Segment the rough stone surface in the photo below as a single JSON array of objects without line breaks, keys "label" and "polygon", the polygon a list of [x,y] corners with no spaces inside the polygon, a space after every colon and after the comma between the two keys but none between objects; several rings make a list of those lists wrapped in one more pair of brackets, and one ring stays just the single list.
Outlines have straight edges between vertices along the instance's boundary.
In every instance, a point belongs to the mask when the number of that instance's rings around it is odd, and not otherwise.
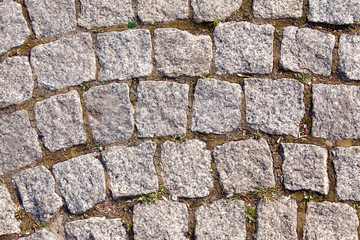
[{"label": "rough stone surface", "polygon": [[67,93],[56,95],[44,100],[35,103],[34,108],[34,113],[37,126],[43,137],[42,138],[44,145],[49,151],[54,152],[60,149],[65,148],[84,143],[86,141],[86,137],[82,115],[82,109],[79,94],[74,90]]},{"label": "rough stone surface", "polygon": [[55,235],[50,232],[46,230],[39,230],[32,234],[31,236],[27,237],[20,238],[20,240],[58,240],[58,239]]},{"label": "rough stone surface", "polygon": [[348,148],[335,148],[333,152],[334,158],[334,163],[336,174],[336,185],[335,192],[340,200],[347,200],[360,201],[360,177],[359,173],[360,167],[360,147],[350,147]]},{"label": "rough stone surface", "polygon": [[83,96],[92,133],[95,141],[107,144],[122,141],[129,139],[132,135],[134,127],[134,110],[129,97],[129,88],[127,84],[121,83],[114,83],[108,85],[93,87],[83,94]]},{"label": "rough stone surface", "polygon": [[312,22],[319,22],[340,25],[346,24],[350,24],[354,23],[360,19],[360,2],[357,0],[309,0],[309,7],[308,20]]},{"label": "rough stone surface", "polygon": [[34,31],[37,38],[47,37],[51,37],[63,34],[76,29],[75,0],[25,0],[25,4],[27,8],[32,25]]},{"label": "rough stone surface", "polygon": [[186,205],[182,203],[166,201],[158,201],[149,205],[141,204],[135,204],[133,212],[133,221],[134,239],[149,239],[156,240],[169,239],[184,240],[189,239],[185,236],[188,230],[188,211]]},{"label": "rough stone surface", "polygon": [[273,46],[274,32],[275,28],[271,24],[263,25],[257,25],[247,22],[229,22],[225,23],[221,23],[216,27],[214,32],[215,50],[215,66],[217,74],[233,74],[237,73],[256,74],[268,74],[272,72],[273,66]]},{"label": "rough stone surface", "polygon": [[223,21],[228,17],[234,12],[240,8],[242,3],[242,0],[219,0],[215,1],[211,0],[191,0],[191,6],[195,15],[193,17],[195,22],[212,22],[216,20],[221,21]]},{"label": "rough stone surface", "polygon": [[131,0],[95,0],[97,1],[89,0],[80,0],[80,13],[78,21],[78,25],[90,29],[94,27],[106,27],[114,25],[122,24],[126,24],[130,21],[134,21],[134,12],[133,12]]},{"label": "rough stone surface", "polygon": [[140,21],[144,24],[152,24],[156,22],[161,22],[174,21],[178,19],[184,19],[188,18],[189,12],[189,6],[187,0],[151,0],[153,1],[145,0],[137,0],[137,8],[138,14]]},{"label": "rough stone surface", "polygon": [[37,77],[38,87],[50,90],[56,90],[80,84],[95,79],[96,71],[96,64],[95,53],[92,44],[92,39],[90,33],[83,33],[81,34],[77,34],[70,38],[62,38],[56,41],[50,43],[39,45],[33,48],[30,53],[31,59],[30,57],[31,64]]},{"label": "rough stone surface", "polygon": [[241,114],[240,110],[242,89],[241,91],[241,85],[213,79],[198,79],[195,90],[193,108],[192,126],[191,130],[208,134],[211,133],[220,134],[228,132],[238,128],[241,118]]},{"label": "rough stone surface", "polygon": [[128,197],[151,193],[152,192],[156,192],[159,188],[154,165],[153,160],[156,148],[156,143],[149,141],[141,144],[135,147],[115,146],[107,149],[103,155],[103,161],[106,170],[109,174],[110,178],[110,189],[115,200],[122,197]]},{"label": "rough stone surface", "polygon": [[284,28],[283,37],[281,45],[281,55],[280,64],[285,70],[289,70],[297,72],[309,72],[325,76],[331,76],[332,59],[332,55],[335,44],[335,36],[331,34],[308,28],[299,28],[292,26]]},{"label": "rough stone surface", "polygon": [[213,189],[213,184],[211,164],[211,154],[209,150],[206,150],[206,144],[198,140],[191,140],[181,143],[176,143],[169,141],[165,142],[161,147],[161,161],[164,174],[163,179],[165,187],[169,190],[173,197],[180,197],[193,198],[204,197],[210,194],[210,190]]},{"label": "rough stone surface", "polygon": [[23,205],[26,212],[30,212],[37,218],[41,220],[47,221],[62,207],[63,203],[62,198],[55,193],[55,181],[49,170],[43,166],[39,166],[26,170],[16,175],[11,179],[20,196]]},{"label": "rough stone surface", "polygon": [[17,104],[27,100],[31,98],[34,86],[34,82],[32,77],[32,73],[29,62],[27,57],[12,57],[4,60],[0,65],[0,108],[6,107],[13,104]]},{"label": "rough stone surface", "polygon": [[246,222],[244,205],[243,201],[220,200],[204,205],[200,206],[197,210],[195,214],[195,239],[206,239],[229,240],[246,240]]},{"label": "rough stone surface", "polygon": [[305,114],[305,105],[303,100],[304,96],[304,86],[298,81],[294,79],[247,79],[245,82],[245,99],[246,121],[249,126],[254,129],[259,129],[264,132],[276,135],[290,135],[296,137],[299,135],[299,125]]},{"label": "rough stone surface", "polygon": [[190,77],[197,76],[210,71],[210,67],[212,56],[212,43],[210,35],[194,35],[188,32],[173,28],[157,28],[154,32],[154,40],[155,62],[159,74],[166,77],[171,77],[186,76]]},{"label": "rough stone surface", "polygon": [[143,81],[139,83],[137,90],[138,96],[136,107],[136,124],[139,137],[167,136],[174,135],[182,135],[186,133],[187,118],[186,114],[186,110],[188,106],[188,99],[189,85],[185,84],[180,84],[172,82],[156,81]]},{"label": "rough stone surface", "polygon": [[83,220],[79,220],[66,223],[65,226],[66,236],[68,240],[94,240],[92,239],[101,240],[128,240],[127,236],[126,231],[123,225],[123,221],[120,219],[107,219],[99,217],[94,217],[87,219]]},{"label": "rough stone surface", "polygon": [[298,18],[302,17],[303,5],[303,0],[254,0],[252,8],[253,9],[253,13],[255,18],[273,19],[292,18]]},{"label": "rough stone surface", "polygon": [[267,188],[275,185],[275,181],[273,171],[273,162],[268,144],[263,139],[257,140],[250,139],[246,140],[226,143],[220,146],[215,147],[213,153],[214,160],[220,177],[220,182],[223,188],[226,193],[244,193],[252,191],[259,187]]},{"label": "rough stone surface", "polygon": [[328,194],[329,188],[329,181],[327,171],[327,159],[328,155],[326,149],[313,145],[308,144],[286,143],[282,143],[281,146],[282,151],[281,152],[283,159],[283,163],[282,167],[284,178],[284,184],[286,189],[295,191],[300,190],[310,190],[318,192],[322,194]]},{"label": "rough stone surface", "polygon": [[152,60],[152,47],[150,31],[146,29],[133,29],[119,32],[110,32],[98,34],[97,39],[97,55],[99,59],[101,81],[117,80],[124,80],[134,78],[145,77],[150,75],[153,67]]},{"label": "rough stone surface", "polygon": [[309,202],[307,205],[307,209],[306,213],[303,239],[311,239],[322,240],[335,239],[358,240],[358,233],[357,229],[359,226],[359,220],[355,210],[350,206],[346,204],[341,203],[321,202]]},{"label": "rough stone surface", "polygon": [[105,200],[105,178],[104,169],[99,160],[95,158],[95,154],[89,154],[73,158],[64,162],[63,162],[52,165],[52,171],[57,182],[60,187],[60,191],[66,202],[69,211],[73,214],[80,214],[91,208],[95,205]]},{"label": "rough stone surface", "polygon": [[35,159],[42,157],[42,152],[38,141],[38,137],[35,130],[31,127],[28,114],[25,110],[21,110],[12,114],[3,116],[0,119],[0,176],[4,174],[21,168],[35,161]]},{"label": "rough stone surface", "polygon": [[360,81],[360,36],[353,35],[347,34],[343,34],[340,36],[339,51],[338,49],[339,58],[338,67],[338,71],[341,77],[345,80],[355,80]]},{"label": "rough stone surface", "polygon": [[20,4],[15,2],[11,0],[5,0],[0,3],[0,27],[1,31],[0,32],[0,55],[15,47],[22,45],[26,41],[30,34],[30,31],[24,18],[22,12],[22,8]]},{"label": "rough stone surface", "polygon": [[15,214],[18,209],[11,199],[8,191],[5,187],[0,185],[0,236],[3,235],[15,233],[19,233],[21,231],[20,228],[20,224],[21,222],[16,220],[15,215]]},{"label": "rough stone surface", "polygon": [[312,116],[312,137],[331,139],[360,139],[360,100],[360,86],[338,85],[317,84],[312,86],[313,111]]}]

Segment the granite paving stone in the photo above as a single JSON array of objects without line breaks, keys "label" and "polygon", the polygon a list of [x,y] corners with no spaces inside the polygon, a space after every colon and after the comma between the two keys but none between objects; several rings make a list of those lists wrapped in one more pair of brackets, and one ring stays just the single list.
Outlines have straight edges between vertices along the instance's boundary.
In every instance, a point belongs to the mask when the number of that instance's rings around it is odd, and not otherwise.
[{"label": "granite paving stone", "polygon": [[329,188],[329,181],[327,171],[327,156],[328,158],[327,150],[315,145],[291,143],[281,143],[281,153],[283,160],[282,168],[284,177],[284,184],[286,189],[295,191],[308,190],[319,192],[322,194],[328,194]]},{"label": "granite paving stone", "polygon": [[24,167],[32,163],[37,159],[43,156],[35,129],[31,128],[28,114],[25,110],[21,110],[10,114],[1,116],[0,121],[0,176],[10,172]]},{"label": "granite paving stone", "polygon": [[309,202],[307,205],[307,209],[305,219],[304,232],[303,239],[313,239],[320,240],[335,239],[358,240],[358,233],[357,229],[359,226],[359,220],[355,209],[348,205],[343,203],[319,202]]},{"label": "granite paving stone", "polygon": [[0,30],[1,28],[0,35],[0,55],[1,55],[13,48],[22,45],[27,39],[30,35],[30,31],[28,27],[24,17],[22,13],[22,8],[20,4],[15,2],[11,0],[5,0],[0,3]]},{"label": "granite paving stone", "polygon": [[345,80],[349,80],[360,81],[360,36],[353,35],[347,34],[343,34],[340,36],[339,51],[338,49],[339,58],[338,67],[338,71],[341,77]]},{"label": "granite paving stone", "polygon": [[331,34],[308,28],[299,28],[292,26],[284,28],[283,37],[281,44],[281,55],[280,64],[283,69],[298,72],[305,72],[317,74],[325,76],[331,76],[332,59],[332,55],[335,44],[335,36]]},{"label": "granite paving stone", "polygon": [[174,28],[157,28],[154,32],[154,40],[155,62],[159,74],[165,77],[174,77],[185,76],[192,77],[199,76],[204,73],[208,73],[210,71],[210,67],[212,56],[212,43],[210,35],[194,35],[186,31],[184,31]]},{"label": "granite paving stone", "polygon": [[216,20],[219,21],[223,21],[228,17],[234,12],[240,8],[243,0],[219,0],[215,1],[211,0],[191,0],[191,8],[192,6],[194,16],[193,17],[194,21],[198,23],[203,22],[212,22]]},{"label": "granite paving stone", "polygon": [[167,201],[159,201],[147,205],[143,204],[135,204],[133,212],[133,223],[134,239],[150,239],[154,240],[171,239],[184,240],[188,239],[186,235],[188,231],[188,212],[186,204],[182,203]]},{"label": "granite paving stone", "polygon": [[88,33],[75,34],[70,38],[62,38],[56,41],[36,46],[31,49],[30,56],[30,61],[37,78],[38,87],[50,90],[56,90],[73,86],[78,85],[84,82],[95,80],[96,70],[96,64],[95,53],[92,44],[92,36]]},{"label": "granite paving stone", "polygon": [[215,50],[215,66],[217,74],[233,74],[237,73],[256,74],[268,74],[272,72],[273,66],[273,46],[274,32],[275,28],[271,24],[262,25],[258,25],[247,22],[229,22],[225,23],[221,23],[216,27],[214,32]]},{"label": "granite paving stone", "polygon": [[87,116],[89,120],[92,133],[95,142],[110,144],[116,142],[125,141],[131,137],[134,129],[134,110],[129,97],[129,88],[127,84],[123,83],[114,83],[108,85],[93,87],[83,94],[83,97],[86,109]]},{"label": "granite paving stone", "polygon": [[137,88],[138,99],[136,105],[136,126],[139,137],[167,136],[176,135],[182,135],[186,133],[187,117],[186,112],[188,105],[188,99],[189,85],[162,81],[141,81]]},{"label": "granite paving stone", "polygon": [[196,210],[195,217],[195,239],[206,239],[229,240],[246,240],[246,222],[244,202],[240,201],[219,200],[201,206]]},{"label": "granite paving stone", "polygon": [[18,174],[12,177],[12,181],[19,194],[24,208],[26,212],[30,212],[37,218],[41,220],[47,221],[51,219],[58,210],[63,206],[63,202],[60,196],[55,193],[55,181],[49,170],[45,167],[41,165],[36,167],[25,170]]},{"label": "granite paving stone", "polygon": [[14,104],[18,104],[30,99],[32,96],[34,84],[34,81],[32,77],[32,73],[28,58],[16,56],[17,57],[6,58],[0,65],[0,108],[6,107]]},{"label": "granite paving stone", "polygon": [[222,134],[237,129],[240,123],[241,118],[241,114],[240,110],[242,90],[240,85],[235,83],[231,83],[214,79],[198,79],[194,95],[192,123],[191,130],[209,134],[209,133]]},{"label": "granite paving stone", "polygon": [[258,140],[249,139],[247,140],[229,142],[214,148],[213,156],[219,175],[221,184],[225,193],[232,194],[245,193],[253,191],[258,187],[267,188],[275,185],[275,180],[273,172],[273,161],[271,155],[270,149],[266,141],[262,139]]},{"label": "granite paving stone", "polygon": [[132,29],[119,32],[108,32],[97,35],[97,55],[99,59],[101,81],[118,80],[124,80],[133,78],[137,78],[149,76],[151,74],[153,66],[152,61],[152,47],[150,31],[146,29]]},{"label": "granite paving stone", "polygon": [[303,0],[254,0],[252,8],[255,18],[273,19],[294,18],[298,18],[302,17],[303,7]]},{"label": "granite paving stone", "polygon": [[282,79],[245,79],[245,103],[246,123],[252,128],[256,130],[259,129],[264,132],[276,135],[290,135],[296,137],[299,135],[299,125],[305,114],[304,93],[304,86],[298,81],[294,79]]},{"label": "granite paving stone", "polygon": [[129,197],[156,192],[159,187],[154,165],[153,160],[156,148],[155,142],[148,141],[134,147],[116,146],[106,149],[102,156],[102,160],[105,166],[106,171],[109,173],[110,181],[110,189],[114,199],[118,199],[122,197]]},{"label": "granite paving stone", "polygon": [[71,31],[75,30],[76,25],[76,21],[75,0],[24,0],[25,4],[27,8],[32,25],[34,31],[37,38],[48,37],[53,37],[57,35],[61,35]]},{"label": "granite paving stone", "polygon": [[21,240],[58,240],[58,238],[52,233],[46,230],[39,230],[37,231],[31,235],[27,237],[23,237],[19,239]]},{"label": "granite paving stone", "polygon": [[359,121],[360,117],[360,98],[360,86],[316,84],[312,86],[312,101],[313,105],[312,116],[312,130],[311,135],[316,138],[337,139],[360,139],[360,125]]},{"label": "granite paving stone", "polygon": [[72,214],[81,214],[83,213],[97,204],[104,201],[106,192],[104,168],[98,159],[94,158],[97,156],[93,153],[84,155],[59,163],[52,165],[52,171],[56,181],[60,188],[61,195],[64,197],[67,207]]},{"label": "granite paving stone", "polygon": [[21,231],[20,226],[21,222],[16,220],[15,216],[15,212],[16,213],[18,209],[11,199],[8,191],[5,187],[0,185],[0,236],[9,234],[18,233]]}]

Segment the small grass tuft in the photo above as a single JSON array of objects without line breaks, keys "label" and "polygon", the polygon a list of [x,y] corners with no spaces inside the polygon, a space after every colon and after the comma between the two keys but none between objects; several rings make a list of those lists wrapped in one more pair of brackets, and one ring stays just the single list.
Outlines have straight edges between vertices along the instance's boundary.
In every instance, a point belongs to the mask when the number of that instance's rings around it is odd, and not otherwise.
[{"label": "small grass tuft", "polygon": [[245,214],[246,218],[250,221],[248,222],[256,222],[256,216],[257,218],[256,209],[255,205],[254,207],[253,207],[245,205]]},{"label": "small grass tuft", "polygon": [[315,200],[318,196],[318,194],[310,190],[305,194],[304,195],[304,199],[309,201],[311,200]]},{"label": "small grass tuft", "polygon": [[128,21],[128,28],[133,28],[137,26],[136,23],[130,21],[129,23]]},{"label": "small grass tuft", "polygon": [[17,212],[15,214],[15,218],[19,220],[23,219],[25,216],[26,212],[21,207],[19,208],[18,208]]},{"label": "small grass tuft", "polygon": [[151,193],[149,194],[140,196],[138,199],[139,200],[145,203],[146,204],[153,202],[155,202],[157,200],[158,194],[156,193]]},{"label": "small grass tuft", "polygon": [[83,82],[85,83],[81,83],[80,86],[83,91],[87,90],[89,83],[87,82]]},{"label": "small grass tuft", "polygon": [[42,220],[40,221],[36,221],[37,229],[38,230],[45,229],[49,231],[50,231],[49,227],[48,227],[46,222]]},{"label": "small grass tuft", "polygon": [[177,143],[177,142],[181,141],[186,140],[187,136],[186,132],[184,135],[182,135],[174,136],[172,140]]},{"label": "small grass tuft", "polygon": [[259,140],[261,139],[261,135],[259,130],[256,130],[255,134],[254,135],[254,139]]},{"label": "small grass tuft", "polygon": [[204,79],[211,77],[211,73],[204,73],[199,76]]},{"label": "small grass tuft", "polygon": [[255,189],[254,194],[257,198],[265,200],[265,201],[273,199],[278,196],[280,192],[279,191],[277,187],[273,187],[265,188],[260,187]]},{"label": "small grass tuft", "polygon": [[295,78],[299,80],[301,82],[307,84],[311,82],[310,74],[308,73],[296,73],[295,76]]}]

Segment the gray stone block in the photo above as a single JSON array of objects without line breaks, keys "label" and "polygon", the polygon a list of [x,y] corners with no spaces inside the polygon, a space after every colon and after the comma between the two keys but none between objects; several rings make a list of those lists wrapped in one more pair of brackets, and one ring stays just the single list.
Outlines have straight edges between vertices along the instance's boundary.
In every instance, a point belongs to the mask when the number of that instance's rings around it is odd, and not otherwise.
[{"label": "gray stone block", "polygon": [[9,234],[18,233],[21,231],[20,226],[21,222],[16,220],[15,215],[18,209],[11,199],[8,191],[5,187],[0,185],[0,236]]},{"label": "gray stone block", "polygon": [[338,67],[338,71],[341,77],[345,80],[353,80],[360,81],[360,36],[353,35],[347,34],[343,34],[340,36],[339,51],[338,49],[339,58]]},{"label": "gray stone block", "polygon": [[295,137],[299,136],[299,125],[305,114],[304,93],[304,86],[298,81],[294,79],[245,79],[245,101],[246,121],[249,126],[254,129],[259,129],[267,133],[277,135],[290,135]]},{"label": "gray stone block", "polygon": [[242,0],[215,0],[217,1],[209,0],[191,0],[191,6],[195,15],[193,17],[195,22],[199,23],[200,22],[212,22],[216,20],[221,21],[223,21],[228,17],[234,12],[240,8],[242,3]]},{"label": "gray stone block", "polygon": [[22,168],[34,162],[37,158],[41,158],[43,155],[38,141],[38,137],[35,130],[31,127],[28,114],[25,110],[21,110],[16,112],[9,115],[2,116],[0,119],[0,142],[3,144],[0,144],[0,175]]},{"label": "gray stone block", "polygon": [[241,117],[240,109],[242,93],[241,86],[238,84],[221,81],[214,79],[198,79],[195,90],[193,108],[192,125],[191,130],[209,134],[209,133],[222,134],[237,129],[240,123]]},{"label": "gray stone block", "polygon": [[268,74],[272,72],[273,66],[273,46],[274,32],[275,28],[271,24],[263,25],[257,25],[247,22],[229,22],[225,23],[221,23],[216,27],[214,32],[215,50],[215,66],[217,74],[233,74],[237,73],[256,74]]},{"label": "gray stone block", "polygon": [[284,28],[283,37],[281,44],[281,55],[280,64],[283,69],[298,72],[309,72],[325,76],[331,76],[332,59],[332,55],[335,44],[335,36],[331,34],[308,28],[299,28],[292,26]]},{"label": "gray stone block", "polygon": [[188,99],[189,85],[162,81],[141,81],[137,87],[138,98],[136,106],[136,125],[139,137],[167,136],[176,135],[182,135],[186,133],[187,117],[186,112],[188,105]]},{"label": "gray stone block", "polygon": [[210,70],[210,66],[212,58],[212,44],[211,37],[207,35],[194,35],[188,32],[173,28],[157,28],[154,32],[154,40],[155,62],[159,74],[166,77],[173,77],[186,76],[191,77],[198,76],[204,73],[208,73]]},{"label": "gray stone block", "polygon": [[292,18],[300,18],[302,17],[303,7],[303,0],[254,0],[252,8],[253,12],[255,18],[273,19]]},{"label": "gray stone block", "polygon": [[129,88],[127,84],[123,83],[114,83],[108,85],[93,87],[83,94],[84,101],[87,112],[87,116],[89,120],[91,129],[93,135],[94,141],[109,144],[116,142],[128,140],[132,136],[134,127],[134,110],[129,97]]},{"label": "gray stone block", "polygon": [[258,187],[267,188],[275,185],[275,180],[273,172],[273,162],[268,144],[263,139],[259,140],[248,139],[243,141],[231,142],[226,143],[220,146],[214,147],[213,156],[220,178],[220,182],[225,193],[245,193],[253,191]]},{"label": "gray stone block", "polygon": [[26,237],[23,237],[19,239],[21,240],[58,240],[58,239],[55,235],[50,232],[46,230],[38,230],[30,236]]},{"label": "gray stone block", "polygon": [[95,79],[96,71],[96,64],[95,53],[92,44],[92,39],[90,33],[84,33],[80,34],[76,34],[70,38],[62,38],[56,41],[49,43],[36,46],[30,50],[30,61],[35,73],[37,77],[38,87],[50,90],[56,90],[73,86],[78,85],[84,82],[90,81]]}]

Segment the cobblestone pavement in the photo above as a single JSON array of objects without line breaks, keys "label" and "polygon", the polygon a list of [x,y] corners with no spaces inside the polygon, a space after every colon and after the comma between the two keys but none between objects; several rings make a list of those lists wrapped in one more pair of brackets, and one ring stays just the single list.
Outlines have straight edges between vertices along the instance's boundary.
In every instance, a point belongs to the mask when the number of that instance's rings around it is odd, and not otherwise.
[{"label": "cobblestone pavement", "polygon": [[243,239],[282,240],[359,240],[360,192],[360,0],[66,0],[0,0],[0,240],[155,240],[239,240]]}]

